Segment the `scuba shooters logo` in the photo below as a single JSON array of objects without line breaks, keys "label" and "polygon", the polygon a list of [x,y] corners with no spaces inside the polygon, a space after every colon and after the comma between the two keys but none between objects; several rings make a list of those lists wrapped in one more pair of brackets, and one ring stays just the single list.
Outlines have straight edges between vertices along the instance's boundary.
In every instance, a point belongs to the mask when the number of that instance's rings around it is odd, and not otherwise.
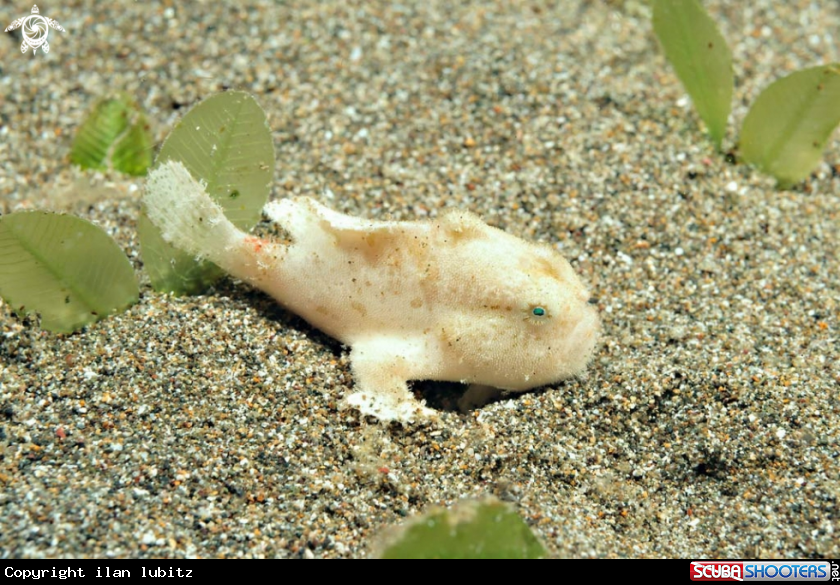
[{"label": "scuba shooters logo", "polygon": [[840,565],[835,561],[692,561],[690,567],[690,580],[695,581],[840,581]]},{"label": "scuba shooters logo", "polygon": [[691,563],[691,574],[690,576],[692,581],[743,581],[743,564],[739,562],[701,562],[695,561]]},{"label": "scuba shooters logo", "polygon": [[42,49],[43,53],[48,53],[50,49],[47,39],[49,28],[59,31],[64,32],[65,30],[57,21],[40,15],[37,5],[34,5],[30,15],[15,20],[5,29],[5,33],[21,28],[21,32],[23,39],[21,46],[21,52],[25,53],[31,48],[34,56],[38,48]]}]

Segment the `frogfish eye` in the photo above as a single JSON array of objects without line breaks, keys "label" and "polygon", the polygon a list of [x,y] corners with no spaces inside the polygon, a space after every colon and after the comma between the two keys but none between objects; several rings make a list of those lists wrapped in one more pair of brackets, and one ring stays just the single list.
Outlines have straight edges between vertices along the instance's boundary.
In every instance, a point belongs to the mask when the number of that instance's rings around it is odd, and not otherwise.
[{"label": "frogfish eye", "polygon": [[530,306],[525,314],[525,319],[535,325],[541,325],[549,321],[550,318],[549,311],[545,306],[533,304]]}]

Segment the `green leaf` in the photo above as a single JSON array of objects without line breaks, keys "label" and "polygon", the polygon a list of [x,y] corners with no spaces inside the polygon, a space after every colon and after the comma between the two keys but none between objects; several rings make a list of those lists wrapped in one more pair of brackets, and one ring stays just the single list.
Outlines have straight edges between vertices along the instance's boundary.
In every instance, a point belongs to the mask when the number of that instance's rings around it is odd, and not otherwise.
[{"label": "green leaf", "polygon": [[734,84],[731,53],[716,25],[697,0],[653,0],[653,27],[667,58],[690,96],[716,147],[720,150],[730,111]]},{"label": "green leaf", "polygon": [[411,520],[404,526],[394,530],[394,534],[386,535],[373,556],[377,558],[394,559],[399,558],[422,559],[445,558],[493,559],[498,558],[523,559],[534,559],[546,556],[545,549],[524,521],[507,505],[492,498],[481,501],[467,500],[459,502],[450,510],[436,508]]},{"label": "green leaf", "polygon": [[[229,91],[206,99],[193,108],[173,130],[164,143],[155,164],[170,160],[181,161],[194,178],[205,183],[208,194],[223,207],[228,218],[240,229],[249,230],[259,221],[262,208],[267,200],[274,167],[274,151],[272,138],[264,112],[252,97],[241,91]],[[207,261],[197,262],[192,257],[168,244],[144,213],[140,218],[138,229],[144,262],[154,288],[159,291],[181,294],[194,294],[200,292],[224,273]]]},{"label": "green leaf", "polygon": [[780,187],[785,188],[805,178],[817,164],[829,138],[840,121],[840,65],[835,64],[800,70],[774,82],[759,95],[748,113],[743,125],[739,146],[739,153],[743,160],[774,176]]},{"label": "green leaf", "polygon": [[99,170],[115,169],[128,174],[138,176],[145,174],[151,164],[153,147],[148,123],[136,102],[127,96],[120,96],[100,101],[79,128],[75,137],[70,156],[71,162],[83,168],[91,168]]},{"label": "green leaf", "polygon": [[41,314],[41,327],[58,332],[71,332],[131,305],[138,300],[138,287],[131,264],[119,247],[102,229],[89,222],[73,216],[40,211],[12,213],[0,218],[0,296],[18,313],[37,312]]}]

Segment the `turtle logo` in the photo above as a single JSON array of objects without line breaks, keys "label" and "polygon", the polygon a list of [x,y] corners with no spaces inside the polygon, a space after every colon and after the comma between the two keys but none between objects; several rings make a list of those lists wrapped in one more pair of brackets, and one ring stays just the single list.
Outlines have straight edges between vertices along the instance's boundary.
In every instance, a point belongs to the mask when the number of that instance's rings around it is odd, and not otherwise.
[{"label": "turtle logo", "polygon": [[4,30],[8,32],[22,27],[22,31],[23,41],[21,45],[21,52],[26,53],[29,48],[33,49],[33,57],[39,47],[40,47],[44,53],[48,53],[50,48],[47,42],[48,28],[49,27],[62,32],[66,31],[57,21],[40,15],[37,5],[34,5],[30,15],[15,20]]}]

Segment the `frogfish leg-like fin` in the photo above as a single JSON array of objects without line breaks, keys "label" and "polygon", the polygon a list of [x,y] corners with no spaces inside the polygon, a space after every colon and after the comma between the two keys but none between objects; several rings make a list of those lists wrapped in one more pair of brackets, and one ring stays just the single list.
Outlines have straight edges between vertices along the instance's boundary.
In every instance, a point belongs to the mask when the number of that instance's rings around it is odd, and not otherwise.
[{"label": "frogfish leg-like fin", "polygon": [[350,356],[355,385],[354,391],[344,399],[344,404],[357,409],[363,414],[373,416],[384,422],[395,421],[405,424],[410,424],[423,420],[435,418],[437,413],[415,398],[408,388],[408,380],[424,378],[428,369],[423,356],[418,354],[418,348],[401,340],[380,337],[367,341],[353,344]]}]

